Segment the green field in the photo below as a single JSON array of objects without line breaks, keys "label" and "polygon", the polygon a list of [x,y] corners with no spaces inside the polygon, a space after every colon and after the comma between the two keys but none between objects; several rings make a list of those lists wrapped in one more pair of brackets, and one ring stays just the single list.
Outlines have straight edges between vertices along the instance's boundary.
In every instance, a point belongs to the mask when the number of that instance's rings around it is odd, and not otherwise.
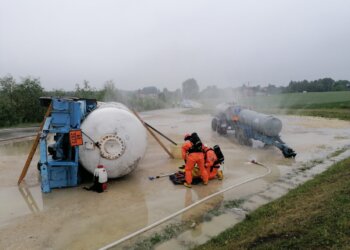
[{"label": "green field", "polygon": [[330,169],[318,176],[314,179],[291,191],[286,195],[275,201],[263,206],[247,216],[244,221],[225,231],[205,244],[198,247],[195,249],[290,249],[349,249],[350,245],[350,186],[349,182],[350,170],[350,158],[334,165]]},{"label": "green field", "polygon": [[321,92],[299,93],[290,93],[274,95],[266,96],[262,96],[248,97],[238,98],[237,102],[243,105],[248,105],[257,108],[266,108],[293,109],[336,109],[338,108],[343,109],[350,108],[350,91],[341,91],[337,92]]}]

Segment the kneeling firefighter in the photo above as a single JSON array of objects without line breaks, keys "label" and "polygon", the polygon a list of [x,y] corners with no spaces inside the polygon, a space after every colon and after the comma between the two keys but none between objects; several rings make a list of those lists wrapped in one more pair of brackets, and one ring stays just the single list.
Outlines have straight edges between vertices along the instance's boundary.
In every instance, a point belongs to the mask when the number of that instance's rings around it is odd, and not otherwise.
[{"label": "kneeling firefighter", "polygon": [[189,188],[191,187],[192,179],[192,171],[196,163],[198,165],[203,182],[206,186],[208,183],[208,174],[205,168],[204,163],[204,159],[203,146],[201,141],[196,132],[191,134],[186,134],[184,137],[185,142],[182,146],[182,158],[184,159],[185,163],[185,181],[184,185]]},{"label": "kneeling firefighter", "polygon": [[214,149],[206,146],[204,146],[205,162],[205,167],[207,171],[209,179],[213,179],[217,177],[220,180],[224,179],[223,178],[223,174],[222,170],[219,170],[220,166],[224,161],[224,157],[219,146],[217,145],[214,146]]}]

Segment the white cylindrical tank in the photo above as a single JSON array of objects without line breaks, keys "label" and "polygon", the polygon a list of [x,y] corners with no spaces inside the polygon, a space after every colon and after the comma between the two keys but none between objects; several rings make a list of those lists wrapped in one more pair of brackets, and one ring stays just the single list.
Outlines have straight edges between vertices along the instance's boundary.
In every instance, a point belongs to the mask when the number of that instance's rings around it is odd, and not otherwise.
[{"label": "white cylindrical tank", "polygon": [[[84,144],[79,149],[79,160],[83,167],[91,173],[93,173],[97,165],[102,165],[106,168],[109,178],[114,178],[121,177],[128,174],[136,168],[138,163],[145,153],[147,142],[147,135],[144,127],[135,115],[131,113],[129,109],[120,103],[98,103],[98,108],[90,113],[82,123],[81,128],[83,132],[83,138]],[[99,146],[94,145],[93,141],[98,142]]]},{"label": "white cylindrical tank", "polygon": [[261,114],[263,113],[258,113],[254,111],[246,109],[244,109],[240,111],[239,115],[239,119],[242,123],[247,125],[264,134],[270,136],[278,136],[282,129],[282,122],[277,118],[271,115]]}]

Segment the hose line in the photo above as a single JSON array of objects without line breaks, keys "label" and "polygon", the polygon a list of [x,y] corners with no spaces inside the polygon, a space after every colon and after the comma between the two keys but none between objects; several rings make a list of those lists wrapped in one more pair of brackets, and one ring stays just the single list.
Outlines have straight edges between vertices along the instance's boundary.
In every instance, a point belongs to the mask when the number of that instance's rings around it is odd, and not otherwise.
[{"label": "hose line", "polygon": [[210,195],[174,213],[162,219],[157,221],[150,225],[143,228],[120,239],[100,248],[99,250],[106,250],[116,246],[124,242],[125,241],[130,239],[155,227],[177,216],[198,205],[218,195],[237,187],[247,183],[264,177],[270,174],[271,173],[271,169],[267,166],[260,164],[258,164],[259,166],[264,167],[267,171],[263,174],[255,177],[249,178],[239,183],[230,186]]}]

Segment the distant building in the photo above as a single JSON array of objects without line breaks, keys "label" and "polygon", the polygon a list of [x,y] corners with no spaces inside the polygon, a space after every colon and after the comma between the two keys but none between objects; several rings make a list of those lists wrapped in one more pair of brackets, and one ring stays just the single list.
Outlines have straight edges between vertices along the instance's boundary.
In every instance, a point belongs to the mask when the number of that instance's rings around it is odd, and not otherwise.
[{"label": "distant building", "polygon": [[245,85],[244,84],[241,88],[240,86],[240,91],[242,96],[255,96],[256,94],[256,93],[253,88]]},{"label": "distant building", "polygon": [[153,86],[148,86],[150,87],[145,87],[142,89],[138,91],[139,95],[139,96],[144,97],[146,96],[156,98],[160,92],[157,88]]}]

